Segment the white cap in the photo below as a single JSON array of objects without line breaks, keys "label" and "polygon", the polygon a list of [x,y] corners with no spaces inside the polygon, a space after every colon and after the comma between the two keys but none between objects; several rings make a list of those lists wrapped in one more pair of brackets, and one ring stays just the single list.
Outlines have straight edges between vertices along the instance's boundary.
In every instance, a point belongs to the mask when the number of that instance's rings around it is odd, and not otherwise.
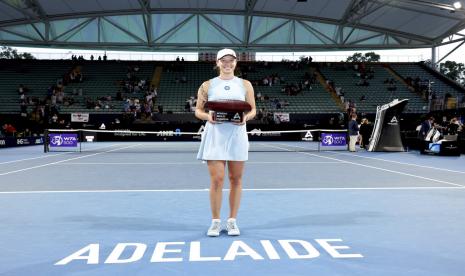
[{"label": "white cap", "polygon": [[231,49],[223,49],[219,51],[218,50],[217,56],[217,60],[218,60],[227,55],[230,55],[234,57],[235,58],[237,58],[235,51]]}]

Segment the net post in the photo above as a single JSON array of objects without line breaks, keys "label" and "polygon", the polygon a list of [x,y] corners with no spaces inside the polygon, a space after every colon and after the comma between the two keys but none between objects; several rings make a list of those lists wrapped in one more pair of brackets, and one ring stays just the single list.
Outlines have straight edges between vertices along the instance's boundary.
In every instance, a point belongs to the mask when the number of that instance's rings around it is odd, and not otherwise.
[{"label": "net post", "polygon": [[83,139],[82,141],[83,134],[83,130],[79,130],[79,135],[78,133],[79,141],[79,151],[81,154],[82,150],[82,143]]},{"label": "net post", "polygon": [[319,132],[317,133],[318,137],[317,139],[318,141],[318,152],[322,151],[321,150],[320,146],[321,148],[321,132]]},{"label": "net post", "polygon": [[346,132],[346,141],[347,141],[349,142],[345,144],[347,144],[346,150],[349,151],[349,146],[350,140],[349,129],[347,129]]},{"label": "net post", "polygon": [[48,148],[49,140],[49,133],[48,129],[45,129],[44,132],[44,153],[46,153],[50,150]]}]

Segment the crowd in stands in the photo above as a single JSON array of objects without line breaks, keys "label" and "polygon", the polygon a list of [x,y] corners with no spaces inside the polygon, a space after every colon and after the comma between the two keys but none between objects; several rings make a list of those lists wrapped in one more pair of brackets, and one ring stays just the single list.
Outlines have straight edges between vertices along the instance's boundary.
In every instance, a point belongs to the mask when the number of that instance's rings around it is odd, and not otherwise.
[{"label": "crowd in stands", "polygon": [[414,78],[408,76],[405,78],[405,82],[413,89],[413,91],[421,95],[424,99],[428,99],[430,95],[430,80],[428,79],[423,79],[423,80],[418,76]]},{"label": "crowd in stands", "polygon": [[184,58],[182,58],[180,59],[178,55],[175,62],[171,62],[166,66],[164,67],[164,71],[167,72],[184,72],[185,70],[184,61],[185,63]]},{"label": "crowd in stands", "polygon": [[6,123],[4,124],[3,124],[0,130],[0,137],[2,137],[15,136],[15,135],[17,131],[15,127],[12,124]]},{"label": "crowd in stands", "polygon": [[[85,59],[83,55],[78,56],[73,54],[71,57],[71,60],[76,61],[81,61],[85,60]],[[101,60],[106,61],[107,59],[107,55],[105,54],[104,53],[103,58],[99,55],[97,59],[99,60],[97,61],[103,61]],[[92,61],[95,59],[94,55],[91,55],[90,58],[91,62]]]},{"label": "crowd in stands", "polygon": [[192,96],[188,98],[185,103],[185,108],[184,108],[186,112],[195,112],[195,110],[197,102],[197,98],[196,96]]},{"label": "crowd in stands", "polygon": [[393,78],[389,78],[387,79],[382,83],[387,84],[387,90],[392,92],[397,90],[396,82]]},{"label": "crowd in stands", "polygon": [[[53,127],[65,127],[69,125],[60,115],[61,107],[74,105],[79,102],[80,96],[86,96],[82,88],[73,88],[69,93],[65,93],[65,87],[71,83],[82,83],[86,81],[86,77],[83,63],[78,61],[84,60],[83,56],[73,56],[71,60],[76,61],[62,76],[49,86],[44,98],[30,96],[28,87],[20,84],[17,89],[19,99],[21,116],[38,126],[43,124]],[[85,107],[90,110],[122,108],[126,120],[146,122],[151,121],[154,113],[163,113],[163,106],[157,105],[157,89],[147,80],[139,77],[140,67],[135,64],[127,67],[126,75],[122,75],[123,80],[119,84],[119,89],[116,95],[102,95],[96,98],[86,97],[84,101]],[[253,63],[245,62],[240,64],[239,76],[245,79],[253,72],[259,72],[264,68],[268,72],[254,80],[250,80],[253,84],[262,89],[256,89],[256,101],[264,106],[258,109],[256,119],[264,123],[269,123],[273,121],[273,114],[269,110],[278,110],[288,106],[289,102],[285,99],[289,96],[297,96],[312,90],[317,78],[317,74],[307,70],[298,81],[290,82],[277,71],[271,73],[275,64],[266,62],[259,62]],[[343,63],[330,65],[341,70],[352,70],[347,75],[355,77],[350,81],[359,86],[370,86],[370,81],[376,76],[373,68],[363,63],[350,64]],[[371,95],[363,95],[356,99],[346,99],[343,87],[328,78],[325,83],[341,100],[349,117],[357,111],[357,103],[365,101]],[[427,97],[436,98],[434,91],[430,94],[430,80],[417,78],[407,77],[404,81],[417,92]],[[175,62],[171,62],[164,67],[165,72],[185,72],[185,60],[178,57]],[[287,69],[294,71],[300,70],[312,62],[311,57],[307,57],[298,62],[286,62]],[[193,96],[186,99],[184,107],[185,112],[194,112],[197,98]],[[388,78],[384,81],[387,91],[397,91],[397,81],[393,78]],[[266,94],[268,87],[275,87],[283,96],[271,97]],[[174,81],[178,83],[186,83],[193,80],[188,80],[186,75],[179,74]],[[12,133],[13,126],[2,125],[2,134]],[[116,108],[113,103],[115,99],[122,102]],[[465,102],[465,95],[461,99]]]},{"label": "crowd in stands", "polygon": [[[125,121],[131,121],[143,123],[152,121],[152,117],[154,113],[163,113],[163,106],[156,106],[157,98],[158,94],[157,90],[148,80],[139,78],[138,74],[141,68],[137,65],[133,66],[128,66],[125,80],[120,82],[121,87],[116,96],[116,100],[123,100],[123,109],[124,113],[123,117]],[[106,100],[109,100],[108,96]],[[104,98],[99,100],[105,100]]]},{"label": "crowd in stands", "polygon": [[444,115],[441,122],[434,120],[436,119],[432,116],[426,119],[422,124],[417,127],[418,134],[418,138],[422,140],[426,137],[431,128],[438,130],[442,136],[447,135],[458,135],[464,131],[465,131],[465,128],[462,122],[455,116],[453,116],[449,119]]}]

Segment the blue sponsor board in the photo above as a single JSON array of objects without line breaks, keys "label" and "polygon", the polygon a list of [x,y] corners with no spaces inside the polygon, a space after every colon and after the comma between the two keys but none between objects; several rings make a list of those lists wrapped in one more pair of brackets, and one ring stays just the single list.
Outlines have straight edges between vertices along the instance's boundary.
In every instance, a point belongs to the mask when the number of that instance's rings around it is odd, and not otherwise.
[{"label": "blue sponsor board", "polygon": [[346,133],[323,133],[322,131],[321,136],[321,145],[324,146],[346,146],[347,144],[347,142],[346,137],[347,139]]},{"label": "blue sponsor board", "polygon": [[78,136],[77,134],[65,133],[50,133],[49,136],[49,143],[50,147],[77,147],[78,145]]},{"label": "blue sponsor board", "polygon": [[19,138],[13,137],[3,137],[5,138],[0,138],[0,148],[5,147],[28,146],[31,145],[38,145],[43,144],[43,137],[23,137]]}]

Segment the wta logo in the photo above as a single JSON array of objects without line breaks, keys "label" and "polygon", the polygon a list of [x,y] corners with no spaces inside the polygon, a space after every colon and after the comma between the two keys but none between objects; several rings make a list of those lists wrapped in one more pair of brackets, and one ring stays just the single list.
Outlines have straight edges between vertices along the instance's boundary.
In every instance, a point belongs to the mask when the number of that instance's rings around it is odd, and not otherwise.
[{"label": "wta logo", "polygon": [[346,133],[341,133],[343,132],[339,133],[321,133],[321,145],[324,146],[343,146],[347,145],[346,137]]},{"label": "wta logo", "polygon": [[331,136],[327,135],[329,136],[324,136],[323,141],[322,139],[323,144],[330,145],[332,145],[334,141],[332,136]]},{"label": "wta logo", "polygon": [[63,143],[63,137],[62,139],[61,135],[57,136],[53,136],[50,141],[51,144],[57,146],[61,146]]},{"label": "wta logo", "polygon": [[77,145],[78,139],[77,134],[49,134],[50,144],[51,147],[76,147]]}]

